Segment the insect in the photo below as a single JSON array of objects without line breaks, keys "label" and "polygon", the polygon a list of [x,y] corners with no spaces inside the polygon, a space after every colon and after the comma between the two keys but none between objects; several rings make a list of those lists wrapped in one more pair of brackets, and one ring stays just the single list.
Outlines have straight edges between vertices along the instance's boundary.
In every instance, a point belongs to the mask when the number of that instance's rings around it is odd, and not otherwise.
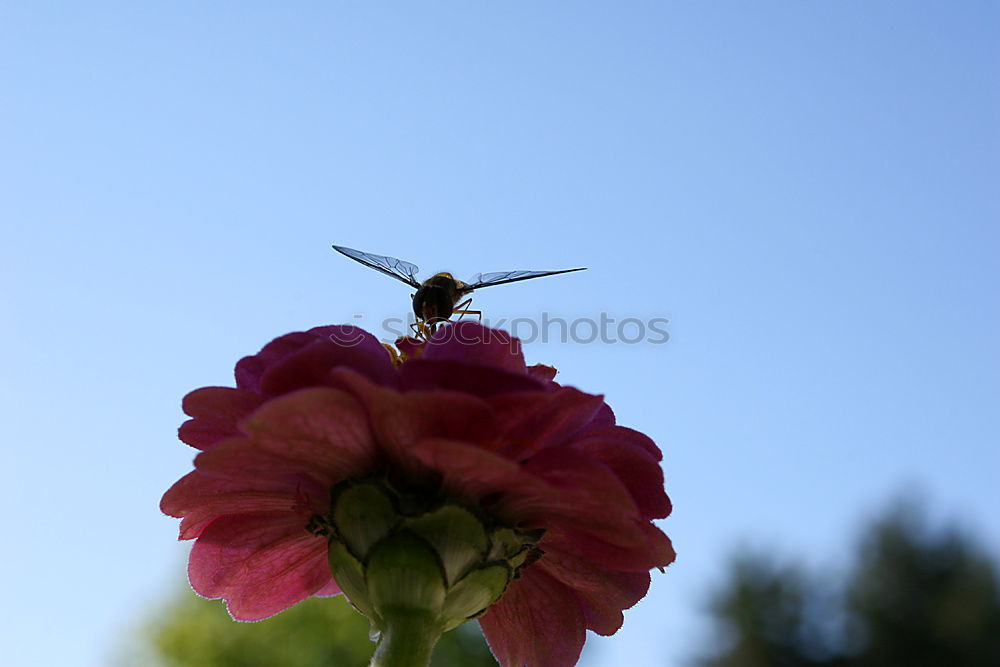
[{"label": "insect", "polygon": [[475,289],[564,273],[585,270],[585,267],[553,271],[527,271],[523,270],[478,274],[468,283],[456,279],[449,273],[444,272],[436,274],[421,283],[416,277],[419,268],[414,264],[391,257],[378,255],[340,246],[332,245],[336,251],[364,265],[395,278],[417,289],[412,296],[414,313],[418,321],[411,325],[418,337],[425,338],[435,330],[438,325],[450,319],[453,314],[482,316],[481,311],[469,310],[472,300],[466,297]]}]

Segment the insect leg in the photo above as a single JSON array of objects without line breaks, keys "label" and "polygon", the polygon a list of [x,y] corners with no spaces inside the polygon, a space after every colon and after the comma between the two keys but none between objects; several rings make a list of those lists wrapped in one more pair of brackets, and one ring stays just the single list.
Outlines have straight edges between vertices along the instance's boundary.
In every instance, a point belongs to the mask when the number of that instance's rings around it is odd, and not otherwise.
[{"label": "insect leg", "polygon": [[478,321],[482,323],[482,311],[476,310],[469,310],[468,307],[472,301],[471,297],[455,307],[452,312],[459,315],[458,320],[461,320],[463,315],[469,314],[478,316]]},{"label": "insect leg", "polygon": [[415,337],[421,340],[427,340],[434,330],[433,328],[433,324],[429,324],[427,320],[421,320],[410,324],[409,327],[414,333]]}]

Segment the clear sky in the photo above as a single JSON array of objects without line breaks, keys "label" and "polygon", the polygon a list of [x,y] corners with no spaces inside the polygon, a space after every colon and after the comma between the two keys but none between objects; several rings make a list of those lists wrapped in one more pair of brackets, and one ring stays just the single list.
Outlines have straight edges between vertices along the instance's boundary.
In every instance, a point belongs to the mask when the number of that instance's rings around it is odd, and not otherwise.
[{"label": "clear sky", "polygon": [[505,3],[219,2],[97,2],[0,3],[0,267],[4,308],[2,389],[4,549],[3,664],[105,666],[124,635],[182,580],[186,546],[175,543],[177,521],[158,514],[158,497],[190,467],[193,452],[175,440],[182,394],[200,385],[231,384],[234,361],[282,333],[325,323],[355,322],[374,330],[408,309],[408,288],[331,252],[331,242],[394,256],[465,278],[481,271],[590,267],[586,272],[484,290],[475,300],[489,318],[669,318],[671,339],[665,345],[537,342],[525,346],[529,361],[556,365],[563,381],[606,396],[622,423],[647,432],[664,448],[666,477],[676,514],[662,523],[680,555],[613,638],[588,640],[586,666],[676,666],[701,647],[703,595],[735,548],[751,543],[840,568],[860,523],[902,489],[917,489],[936,516],[961,520],[1000,553],[997,481],[1000,460],[998,263],[1000,210],[1000,9],[988,2],[509,2]]}]

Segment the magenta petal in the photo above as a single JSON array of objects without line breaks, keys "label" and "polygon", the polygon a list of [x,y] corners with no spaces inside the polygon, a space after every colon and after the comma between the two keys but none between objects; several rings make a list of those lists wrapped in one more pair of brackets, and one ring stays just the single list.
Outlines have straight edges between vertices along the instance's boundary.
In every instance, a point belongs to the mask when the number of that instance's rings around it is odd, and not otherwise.
[{"label": "magenta petal", "polygon": [[428,340],[423,352],[423,358],[428,360],[461,362],[470,365],[493,367],[522,375],[526,375],[526,368],[519,340],[500,330],[487,328],[476,322],[462,321],[441,328]]},{"label": "magenta petal", "polygon": [[497,414],[497,419],[504,428],[506,439],[515,444],[506,453],[512,458],[518,458],[525,452],[539,451],[548,447],[561,444],[581,429],[588,425],[603,404],[603,398],[581,392],[573,388],[563,387],[555,391],[544,393],[517,393],[491,397],[488,401]]},{"label": "magenta petal", "polygon": [[483,633],[494,655],[502,667],[571,667],[577,663],[585,638],[585,621],[577,599],[571,591],[538,568],[528,566],[503,596],[480,620]]},{"label": "magenta petal", "polygon": [[641,528],[633,517],[637,511],[631,498],[611,471],[599,462],[584,456],[571,456],[560,459],[560,454],[569,449],[551,450],[550,461],[540,461],[537,469],[510,461],[497,454],[460,442],[425,437],[414,444],[411,451],[425,465],[441,474],[445,488],[456,495],[476,500],[491,496],[490,511],[504,519],[532,526],[567,525],[579,531],[593,533],[592,538],[621,549],[630,549],[642,544],[645,538]]},{"label": "magenta petal", "polygon": [[[374,336],[357,327],[332,325],[313,328],[306,332],[295,332],[280,337],[270,342],[257,354],[243,358],[236,365],[236,379],[238,388],[255,393],[265,393],[263,383],[265,374],[302,350],[316,344],[333,344],[343,351],[343,356],[323,364],[327,368],[332,368],[331,364],[344,363],[355,368],[364,368],[374,376],[382,376],[387,361],[391,367],[388,354]],[[295,388],[308,385],[298,384]]]},{"label": "magenta petal", "polygon": [[[496,454],[462,442],[425,437],[414,444],[412,452],[424,465],[440,474],[445,488],[456,496],[477,500],[487,496],[496,496],[500,499],[491,507],[491,511],[509,520],[533,522],[547,516],[553,504],[558,504],[557,491],[532,475],[524,474],[520,465]],[[511,511],[504,510],[508,505],[516,507]]]},{"label": "magenta petal", "polygon": [[262,620],[295,604],[327,586],[331,578],[326,556],[327,543],[325,538],[311,535],[294,514],[274,512],[226,516],[215,521],[204,530],[192,549],[189,564],[189,576],[192,587],[202,596],[210,598],[225,598],[231,615],[237,620],[250,621]]},{"label": "magenta petal", "polygon": [[357,345],[345,347],[328,340],[319,341],[288,356],[263,373],[260,382],[261,392],[270,395],[278,395],[309,386],[321,386],[329,384],[329,372],[335,368],[350,368],[380,385],[395,387],[398,383],[398,374],[387,349],[370,336]]},{"label": "magenta petal", "polygon": [[206,449],[221,441],[239,434],[235,425],[263,403],[265,399],[261,396],[236,389],[221,387],[206,387],[191,392],[184,397],[182,406],[185,413],[193,417],[180,427],[179,436],[182,441],[199,449]]},{"label": "magenta petal", "polygon": [[588,627],[599,634],[607,636],[615,633],[623,623],[622,610],[632,607],[646,594],[650,581],[649,572],[623,572],[600,566],[588,560],[570,555],[550,547],[545,550],[545,555],[537,564],[530,566],[540,568],[575,592],[585,616]]},{"label": "magenta petal", "polygon": [[326,513],[329,506],[329,487],[317,483],[305,475],[288,481],[276,476],[262,480],[241,478],[236,480],[207,475],[202,471],[196,470],[183,477],[164,494],[160,507],[165,514],[182,518],[180,536],[181,540],[197,538],[206,526],[220,516],[232,514],[278,511],[299,512],[306,521],[310,515]]},{"label": "magenta petal", "polygon": [[611,425],[599,425],[596,421],[576,435],[580,439],[592,437],[606,437],[624,441],[647,451],[658,462],[662,460],[662,451],[649,437],[639,432],[627,427]]},{"label": "magenta petal", "polygon": [[526,371],[529,376],[542,383],[547,384],[553,382],[558,370],[551,366],[540,364],[536,364],[531,366],[527,367]]},{"label": "magenta petal", "polygon": [[282,359],[307,346],[316,342],[318,336],[305,332],[294,332],[282,336],[275,339],[263,347],[258,354],[245,357],[238,361],[235,368],[235,376],[237,388],[254,393],[260,393],[260,379],[266,371]]},{"label": "magenta petal", "polygon": [[331,578],[329,582],[313,594],[315,597],[330,597],[341,594],[342,592],[335,580]]},{"label": "magenta petal", "polygon": [[503,369],[486,367],[470,367],[469,363],[461,362],[423,359],[416,359],[405,362],[400,369],[401,386],[404,391],[425,391],[437,389],[464,392],[477,396],[483,397],[512,392],[542,392],[545,388],[544,384],[523,373],[513,373]]},{"label": "magenta petal", "polygon": [[636,503],[642,517],[646,519],[663,518],[670,514],[671,504],[664,490],[664,476],[657,459],[645,448],[621,439],[605,437],[590,437],[575,442],[572,448],[586,453],[605,464],[625,485]]},{"label": "magenta petal", "polygon": [[605,403],[601,408],[595,417],[592,423],[592,426],[614,426],[616,423],[616,418],[613,411],[610,406]]},{"label": "magenta petal", "polygon": [[[363,472],[372,467],[376,458],[376,448],[361,406],[353,397],[339,390],[324,388],[309,388],[271,400],[239,425],[252,441],[251,450],[288,461],[292,467],[301,466],[312,468],[321,479],[334,481]],[[213,460],[214,451],[202,454],[196,461],[196,465]],[[234,457],[238,456],[234,445]]]},{"label": "magenta petal", "polygon": [[286,457],[262,449],[257,442],[249,438],[229,440],[195,458],[196,470],[209,478],[230,482],[235,487],[274,489],[283,491],[288,497],[301,493],[308,494],[317,487],[326,489],[347,475],[328,466],[323,468],[311,465],[307,461]]},{"label": "magenta petal", "polygon": [[489,405],[479,398],[456,392],[414,392],[402,393],[379,387],[353,372],[341,370],[333,374],[340,386],[355,396],[363,403],[376,439],[391,460],[400,463],[410,460],[412,447],[416,441],[428,434],[444,438],[453,438],[474,442],[480,439],[492,437],[495,430],[495,420]]},{"label": "magenta petal", "polygon": [[651,523],[637,522],[636,527],[642,534],[642,543],[633,547],[625,547],[605,541],[575,525],[563,524],[554,524],[548,527],[543,543],[543,550],[547,544],[552,548],[584,559],[588,559],[599,565],[621,571],[646,572],[652,568],[665,567],[674,562],[676,555],[669,538]]},{"label": "magenta petal", "polygon": [[564,520],[572,522],[583,530],[593,533],[606,541],[622,546],[632,545],[642,539],[637,520],[639,512],[627,488],[605,464],[570,447],[549,448],[526,461],[523,470],[546,482],[553,490],[553,497],[559,498],[559,505],[554,510]]}]

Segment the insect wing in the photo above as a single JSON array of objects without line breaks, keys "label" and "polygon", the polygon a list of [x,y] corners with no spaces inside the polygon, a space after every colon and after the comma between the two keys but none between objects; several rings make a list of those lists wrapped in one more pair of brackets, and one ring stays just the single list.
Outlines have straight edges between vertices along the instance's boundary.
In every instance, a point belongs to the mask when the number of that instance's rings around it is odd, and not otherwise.
[{"label": "insect wing", "polygon": [[340,246],[332,245],[334,249],[344,255],[364,265],[402,281],[418,289],[420,284],[415,277],[419,270],[417,266],[411,263],[391,257],[378,255]]},{"label": "insect wing", "polygon": [[476,275],[467,286],[467,291],[484,287],[492,286],[540,277],[548,276],[577,271],[585,270],[585,268],[576,268],[571,269],[552,271],[530,271],[524,270],[500,272],[495,272]]}]

